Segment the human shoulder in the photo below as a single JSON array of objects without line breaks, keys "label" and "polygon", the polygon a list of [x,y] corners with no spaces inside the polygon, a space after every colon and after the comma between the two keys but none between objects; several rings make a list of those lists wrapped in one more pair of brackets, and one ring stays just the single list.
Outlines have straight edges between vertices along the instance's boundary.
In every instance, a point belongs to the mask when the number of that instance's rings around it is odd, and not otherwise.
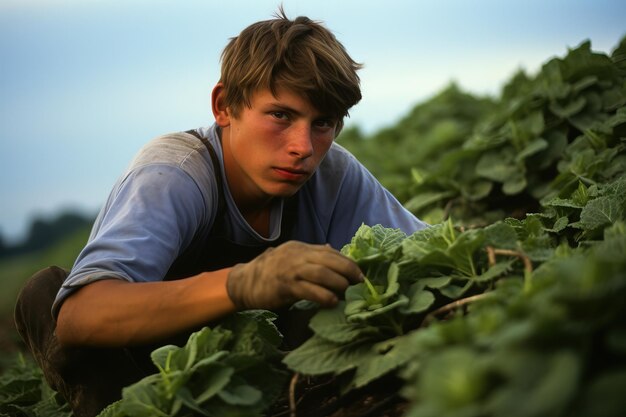
[{"label": "human shoulder", "polygon": [[142,147],[130,164],[129,170],[135,169],[142,166],[156,164],[178,166],[182,168],[192,168],[198,165],[206,166],[205,146],[199,139],[188,133],[184,132],[177,132],[159,136],[151,140]]},{"label": "human shoulder", "polygon": [[[216,167],[211,159],[207,146],[201,139],[187,132],[176,132],[159,136],[151,140],[142,147],[131,162],[122,178],[122,182],[140,171],[149,172],[152,167],[167,167],[167,172],[188,176],[195,182],[205,198],[211,200],[210,196],[217,185]],[[207,127],[198,129],[202,137],[212,144],[214,148],[220,147],[213,127]]]}]

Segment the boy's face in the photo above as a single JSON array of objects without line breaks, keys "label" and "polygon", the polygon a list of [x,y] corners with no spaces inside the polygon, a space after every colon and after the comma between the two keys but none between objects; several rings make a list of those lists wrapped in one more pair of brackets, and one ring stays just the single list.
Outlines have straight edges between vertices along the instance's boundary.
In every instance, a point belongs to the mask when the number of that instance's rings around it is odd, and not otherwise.
[{"label": "boy's face", "polygon": [[275,97],[269,89],[257,91],[251,98],[250,107],[243,104],[236,118],[229,109],[223,112],[223,117],[217,119],[223,130],[224,163],[229,186],[236,201],[248,203],[259,202],[274,197],[284,197],[292,195],[310,178],[317,168],[334,140],[337,120],[320,112],[304,97],[286,89],[279,88]]}]

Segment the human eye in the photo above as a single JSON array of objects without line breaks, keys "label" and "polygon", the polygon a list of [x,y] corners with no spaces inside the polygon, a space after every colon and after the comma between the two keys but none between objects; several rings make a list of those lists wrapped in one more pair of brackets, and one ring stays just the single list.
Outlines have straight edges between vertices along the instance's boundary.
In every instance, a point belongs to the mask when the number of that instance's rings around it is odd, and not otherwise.
[{"label": "human eye", "polygon": [[289,120],[289,114],[288,116],[287,112],[281,111],[272,111],[271,110],[270,115],[276,119],[281,120]]},{"label": "human eye", "polygon": [[318,119],[314,121],[314,125],[316,128],[323,129],[331,129],[335,127],[336,123],[333,119],[327,118],[321,118],[323,119]]}]

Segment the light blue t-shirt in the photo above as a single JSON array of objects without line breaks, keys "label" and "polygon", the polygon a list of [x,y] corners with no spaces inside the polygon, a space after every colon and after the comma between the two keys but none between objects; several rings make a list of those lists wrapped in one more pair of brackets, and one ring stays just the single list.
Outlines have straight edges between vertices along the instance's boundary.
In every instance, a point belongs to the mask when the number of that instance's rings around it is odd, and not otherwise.
[{"label": "light blue t-shirt", "polygon": [[[115,185],[95,222],[87,244],[78,257],[68,277],[59,292],[53,306],[53,313],[55,317],[62,302],[70,293],[82,286],[100,279],[115,278],[138,282],[162,280],[176,258],[199,236],[208,234],[214,221],[218,204],[218,189],[212,161],[206,146],[196,137],[187,133],[175,133],[156,138],[144,146]],[[408,234],[428,226],[404,208],[350,153],[334,142],[317,171],[298,192],[298,206],[292,239],[310,243],[327,243],[337,249],[349,242],[361,224],[399,228]],[[225,180],[222,151],[217,125],[196,130],[201,136],[207,138],[215,150],[220,163],[226,208],[225,229],[230,240],[241,245],[258,245],[279,239],[284,200],[277,199],[271,209],[269,238],[259,235],[245,220],[237,208]]]}]

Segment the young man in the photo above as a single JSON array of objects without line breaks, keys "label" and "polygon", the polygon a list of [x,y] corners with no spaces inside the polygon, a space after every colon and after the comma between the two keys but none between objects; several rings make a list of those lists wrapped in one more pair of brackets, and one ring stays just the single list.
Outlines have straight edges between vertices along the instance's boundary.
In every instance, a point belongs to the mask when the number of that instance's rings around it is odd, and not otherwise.
[{"label": "young man", "polygon": [[77,416],[93,415],[120,396],[121,388],[152,372],[148,357],[149,350],[237,311],[256,308],[280,311],[302,298],[327,306],[333,306],[347,287],[363,278],[357,265],[336,251],[349,241],[362,223],[398,227],[409,233],[426,226],[398,203],[347,151],[334,143],[349,109],[361,99],[357,71],[360,67],[325,27],[302,16],[290,21],[282,12],[274,19],[253,24],[231,40],[223,52],[221,78],[212,91],[212,106],[215,123],[210,127],[158,137],[143,148],[115,186],[96,221],[91,235],[68,277],[62,269],[50,268],[33,277],[20,296],[16,309],[17,326],[44,372],[49,383],[67,399]]}]

